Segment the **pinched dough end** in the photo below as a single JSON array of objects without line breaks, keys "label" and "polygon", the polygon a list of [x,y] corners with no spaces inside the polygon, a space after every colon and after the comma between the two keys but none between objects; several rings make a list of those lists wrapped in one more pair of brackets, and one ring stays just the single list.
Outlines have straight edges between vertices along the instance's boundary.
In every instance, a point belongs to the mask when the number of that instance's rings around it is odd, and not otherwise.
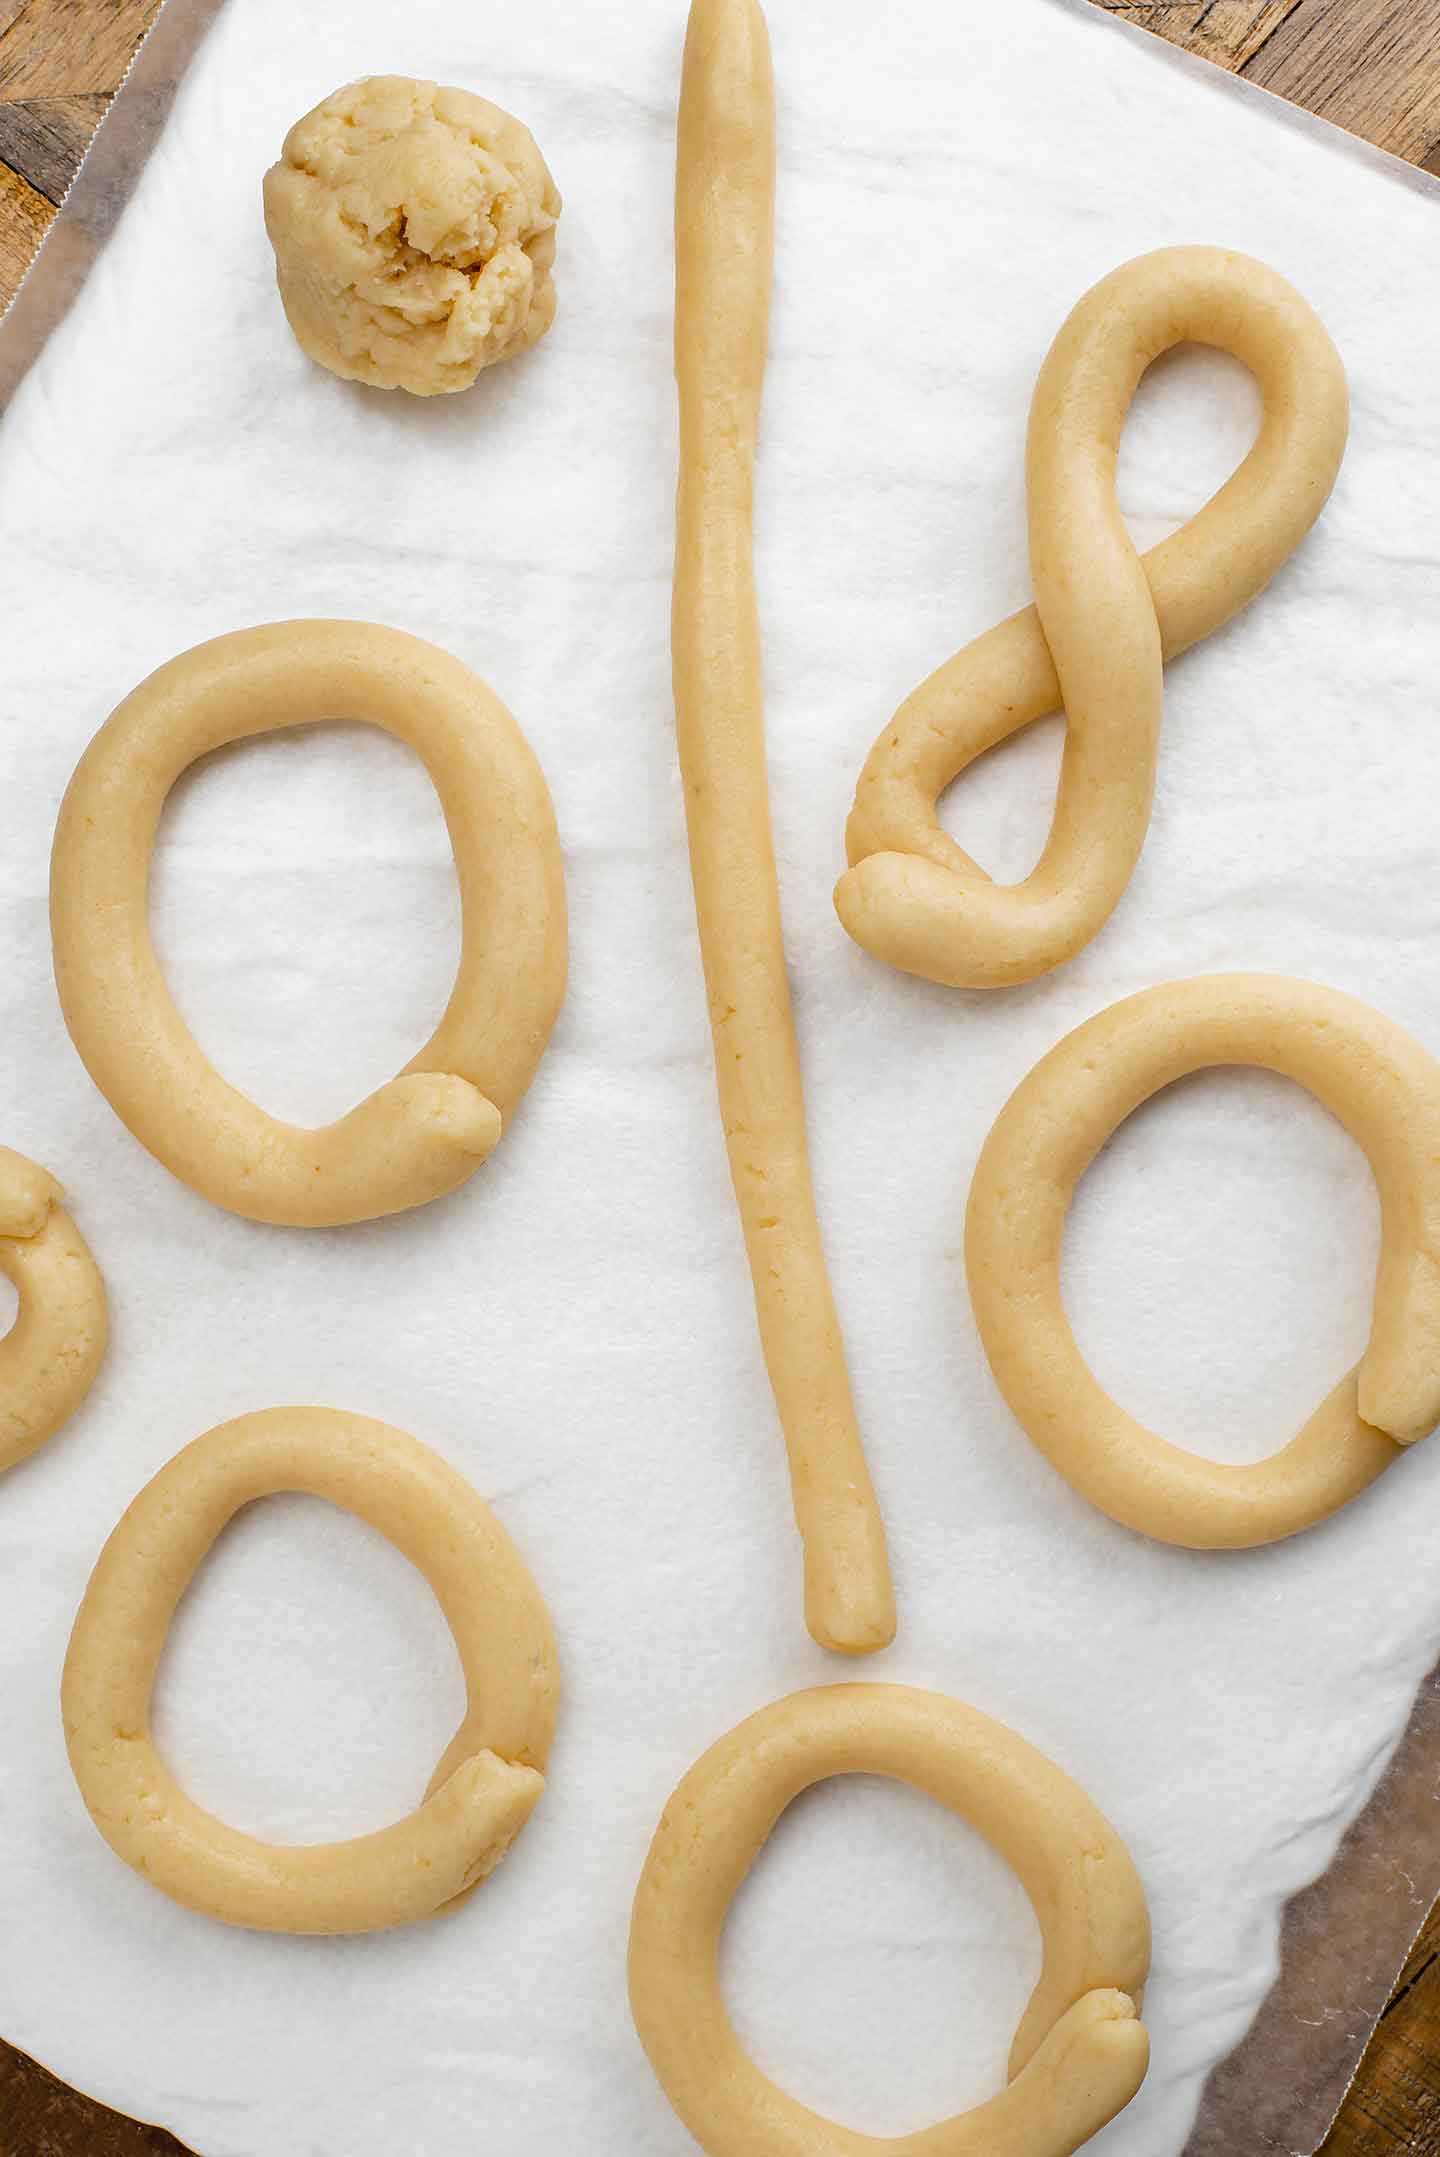
[{"label": "pinched dough end", "polygon": [[11,1149],[0,1147],[0,1237],[28,1241],[39,1236],[49,1220],[52,1210],[63,1203],[63,1193],[57,1181],[46,1171]]},{"label": "pinched dough end", "polygon": [[536,343],[553,321],[555,231],[562,200],[529,130],[502,109],[469,92],[397,76],[367,78],[337,91],[294,125],[264,183],[265,223],[276,255],[278,286],[292,329],[306,354],[343,378],[430,395],[468,388],[484,368]]}]

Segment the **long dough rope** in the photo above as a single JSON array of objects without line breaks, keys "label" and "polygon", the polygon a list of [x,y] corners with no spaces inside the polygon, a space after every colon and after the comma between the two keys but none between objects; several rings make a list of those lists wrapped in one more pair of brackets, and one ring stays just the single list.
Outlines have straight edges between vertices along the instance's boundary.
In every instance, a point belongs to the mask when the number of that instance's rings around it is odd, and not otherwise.
[{"label": "long dough rope", "polygon": [[104,1353],[108,1331],[107,1303],[102,1279],[87,1246],[63,1204],[61,1187],[44,1169],[9,1149],[0,1148],[0,1268],[20,1294],[19,1316],[0,1344],[0,1473],[32,1454],[75,1413],[92,1385]]},{"label": "long dough rope", "polygon": [[[1032,403],[1028,455],[1030,551],[1036,603],[988,632],[947,662],[914,693],[876,743],[861,775],[846,835],[850,868],[836,887],[836,908],[849,935],[891,965],[951,986],[988,987],[1026,981],[1072,958],[1102,927],[1124,891],[1140,854],[1151,814],[1165,663],[1211,634],[1262,589],[1307,534],[1332,490],[1348,434],[1348,394],[1341,360],[1317,315],[1279,275],[1248,257],[1212,248],[1183,246],[1149,254],[1115,271],[1078,303],[1047,357]],[[1249,366],[1261,388],[1265,415],[1257,441],[1237,471],[1189,523],[1141,559],[1129,540],[1116,497],[1116,462],[1125,416],[1143,373],[1161,354],[1186,340],[1221,347]],[[1038,867],[1018,885],[997,886],[940,826],[935,803],[954,779],[987,750],[1063,704],[1068,726],[1054,821]]]},{"label": "long dough rope", "polygon": [[[1149,1963],[1149,1924],[1143,1890],[1120,1837],[1084,1793],[1033,1747],[991,1719],[942,1695],[894,1685],[850,1684],[799,1692],[758,1712],[715,1744],[684,1776],[657,1828],[636,1895],[628,1956],[631,2008],[650,2062],[672,2106],[710,2157],[1069,2157],[1132,2099],[1147,2073],[1148,2039],[1137,2013]],[[731,1902],[786,1806],[820,1780],[856,1772],[903,1780],[967,1820],[1018,1873],[1039,1918],[1044,1946],[1043,1970],[1011,2048],[1008,2089],[974,2111],[899,2138],[876,2138],[824,2119],[781,2090],[744,2052],[726,2012],[720,1984],[719,1941]]]},{"label": "long dough rope", "polygon": [[[965,1236],[969,1285],[979,1330],[996,1382],[1023,1428],[1072,1485],[1113,1518],[1156,1539],[1195,1548],[1247,1548],[1279,1539],[1324,1519],[1369,1485],[1440,1420],[1440,1064],[1400,1028],[1356,999],[1314,984],[1256,973],[1200,977],[1131,996],[1075,1030],[1034,1067],[1003,1109],[982,1149],[972,1185]],[[1081,1356],[1060,1300],[1060,1252],[1067,1209],[1082,1174],[1119,1124],[1152,1095],[1190,1072],[1226,1064],[1255,1065],[1286,1075],[1319,1099],[1361,1146],[1371,1165],[1381,1200],[1382,1244],[1370,1341],[1358,1367],[1341,1380],[1294,1439],[1266,1461],[1247,1466],[1220,1464],[1171,1445],[1130,1417],[1103,1389]]]},{"label": "long dough rope", "polygon": [[774,154],[773,84],[767,30],[755,0],[695,0],[687,36],[678,134],[676,355],[681,441],[673,626],[674,690],[694,885],[722,1115],[768,1370],[789,1452],[794,1507],[804,1546],[806,1622],[818,1642],[845,1653],[868,1653],[892,1639],[895,1619],[883,1530],[860,1441],[815,1208],[805,1133],[801,1075],[786,974],[766,778],[760,643],[752,561],[752,508],[756,429],[766,355],[773,238]]},{"label": "long dough rope", "polygon": [[[413,1922],[451,1906],[490,1873],[524,1826],[542,1792],[558,1697],[557,1657],[546,1609],[524,1563],[495,1516],[457,1471],[409,1435],[362,1416],[299,1406],[243,1416],[194,1441],[164,1467],[132,1502],[100,1555],[75,1622],[62,1680],[62,1706],[71,1767],[95,1824],[117,1854],[161,1890],[192,1909],[238,1926],[296,1933],[353,1933]],[[151,1694],[170,1621],[204,1556],[236,1511],[282,1490],[318,1495],[364,1519],[412,1561],[430,1584],[454,1636],[467,1686],[467,1713],[416,1811],[384,1830],[346,1841],[294,1847],[267,1844],[226,1825],[185,1795],[156,1751],[149,1728]]]}]

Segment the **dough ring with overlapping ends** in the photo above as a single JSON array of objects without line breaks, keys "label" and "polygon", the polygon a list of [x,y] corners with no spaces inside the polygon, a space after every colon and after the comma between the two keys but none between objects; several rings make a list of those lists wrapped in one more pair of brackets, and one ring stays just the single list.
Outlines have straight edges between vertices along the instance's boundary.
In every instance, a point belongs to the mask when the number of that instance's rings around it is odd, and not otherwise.
[{"label": "dough ring with overlapping ends", "polygon": [[[1144,256],[1112,273],[1077,305],[1045,360],[1031,409],[1027,467],[1031,569],[1037,603],[981,636],[931,675],[883,732],[863,769],[847,831],[848,869],[834,895],[843,927],[865,948],[898,968],[950,986],[989,987],[1026,981],[1072,958],[1103,926],[1125,890],[1144,842],[1152,807],[1165,663],[1213,633],[1263,589],[1309,531],[1331,491],[1347,441],[1348,395],[1342,363],[1318,316],[1280,275],[1244,255],[1207,247],[1175,247]],[[1161,354],[1185,341],[1219,347],[1249,366],[1262,392],[1264,419],[1255,445],[1230,479],[1187,524],[1141,559],[1128,537],[1116,497],[1116,463],[1124,419],[1143,373]],[[947,786],[985,751],[1060,707],[1068,724],[1054,820],[1038,866],[1018,885],[997,885],[940,826],[935,805]]]},{"label": "dough ring with overlapping ends", "polygon": [[[502,1859],[542,1793],[558,1698],[557,1658],[547,1612],[522,1560],[492,1511],[445,1461],[405,1433],[360,1415],[295,1406],[248,1415],[212,1430],[174,1457],[132,1502],[101,1554],[76,1618],[64,1669],[61,1703],[71,1766],[95,1825],[119,1856],[174,1900],[211,1917],[247,1928],[311,1934],[356,1933],[404,1924],[436,1914],[475,1887]],[[303,1492],[327,1499],[367,1522],[404,1554],[430,1583],[454,1637],[467,1686],[467,1713],[417,1809],[392,1827],[347,1841],[309,1846],[272,1846],[228,1826],[185,1796],[158,1754],[148,1730],[152,1688],[171,1619],[199,1564],[239,1509],[276,1492]]]},{"label": "dough ring with overlapping ends", "polygon": [[[1326,1518],[1363,1490],[1440,1421],[1440,1064],[1400,1028],[1351,996],[1272,974],[1206,976],[1147,991],[1116,1004],[1069,1035],[1036,1066],[1004,1107],[981,1152],[967,1209],[966,1252],[971,1299],[991,1370],[1014,1415],[1062,1475],[1111,1518],[1160,1540],[1193,1548],[1244,1548],[1279,1540]],[[1292,1078],[1330,1111],[1366,1154],[1380,1195],[1382,1239],[1369,1344],[1361,1361],[1329,1394],[1297,1437],[1270,1458],[1249,1466],[1219,1464],[1169,1444],[1124,1412],[1102,1388],[1080,1354],[1061,1301],[1060,1256],[1065,1217],[1079,1179],[1120,1123],[1152,1095],[1190,1073],[1219,1065],[1253,1065]]]},{"label": "dough ring with overlapping ends", "polygon": [[[462,1184],[491,1153],[536,1071],[564,994],[567,946],[563,871],[553,809],[541,770],[516,722],[484,682],[440,648],[396,630],[362,622],[311,620],[267,625],[216,638],[163,665],[118,706],[81,759],[62,805],[52,857],[51,912],[56,981],[67,1026],[92,1078],[136,1137],[179,1178],[213,1202],[249,1218],[293,1226],[333,1226],[385,1215],[430,1201]],[[168,992],[148,933],[148,865],[166,794],[191,763],[225,744],[288,726],[333,719],[364,719],[406,743],[424,760],[445,812],[462,902],[462,949],[455,987],[436,1032],[401,1073],[333,1125],[312,1131],[275,1120],[219,1076],[192,1037]]]},{"label": "dough ring with overlapping ends", "polygon": [[0,1344],[0,1473],[27,1457],[62,1427],[85,1399],[103,1358],[108,1332],[107,1303],[102,1279],[87,1246],[65,1208],[60,1185],[46,1171],[16,1152],[0,1147],[0,1268],[18,1290],[20,1304],[16,1321]]},{"label": "dough ring with overlapping ends", "polygon": [[[846,1684],[799,1692],[758,1712],[713,1746],[684,1777],[660,1820],[638,1888],[630,1930],[629,1979],[633,2017],[653,2068],[672,2106],[709,2157],[1068,2157],[1130,2102],[1147,2073],[1149,2041],[1137,2015],[1149,1965],[1149,1921],[1141,1883],[1115,1830],[1079,1788],[1032,1746],[982,1714],[937,1693],[884,1684]],[[1041,1976],[1013,2043],[1005,2092],[965,2115],[899,2138],[878,2138],[837,2125],[787,2095],[744,2053],[725,2011],[718,1968],[721,1933],[732,1900],[786,1806],[820,1780],[855,1772],[904,1781],[964,1818],[1015,1869],[1034,1906],[1045,1946]]]}]

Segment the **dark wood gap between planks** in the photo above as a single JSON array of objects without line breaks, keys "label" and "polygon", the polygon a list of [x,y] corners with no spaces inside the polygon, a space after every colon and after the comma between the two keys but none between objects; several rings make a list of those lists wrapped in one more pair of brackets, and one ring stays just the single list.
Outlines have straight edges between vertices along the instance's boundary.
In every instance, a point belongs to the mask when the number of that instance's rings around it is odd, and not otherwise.
[{"label": "dark wood gap between planks", "polygon": [[25,179],[33,189],[58,208],[109,104],[105,93],[0,101],[0,162]]},{"label": "dark wood gap between planks", "polygon": [[[14,295],[144,35],[159,10],[160,0],[0,0],[0,312]],[[11,2156],[0,2143],[0,2157]]]}]

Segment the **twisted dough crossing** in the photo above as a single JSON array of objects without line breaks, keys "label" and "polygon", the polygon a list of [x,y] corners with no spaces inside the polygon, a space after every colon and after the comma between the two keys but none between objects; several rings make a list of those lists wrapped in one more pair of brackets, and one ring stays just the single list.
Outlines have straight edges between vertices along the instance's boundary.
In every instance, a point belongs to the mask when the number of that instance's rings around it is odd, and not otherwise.
[{"label": "twisted dough crossing", "polygon": [[[1031,567],[1037,602],[968,645],[917,689],[876,744],[862,772],[846,834],[850,868],[835,889],[839,918],[855,941],[898,968],[951,986],[990,987],[1026,981],[1067,961],[1096,935],[1122,896],[1144,843],[1152,804],[1165,663],[1211,634],[1263,589],[1310,529],[1332,489],[1347,439],[1348,395],[1341,361],[1319,318],[1282,277],[1251,258],[1211,247],[1178,247],[1143,256],[1106,277],[1073,310],[1045,361],[1031,408],[1027,465]],[[1261,389],[1265,416],[1256,442],[1239,468],[1192,520],[1142,558],[1127,535],[1116,496],[1116,463],[1125,417],[1143,373],[1161,354],[1185,341],[1220,347],[1249,366]],[[1020,884],[997,886],[940,826],[935,804],[952,781],[989,748],[1062,705],[1069,723],[1054,818],[1039,864]]]}]

